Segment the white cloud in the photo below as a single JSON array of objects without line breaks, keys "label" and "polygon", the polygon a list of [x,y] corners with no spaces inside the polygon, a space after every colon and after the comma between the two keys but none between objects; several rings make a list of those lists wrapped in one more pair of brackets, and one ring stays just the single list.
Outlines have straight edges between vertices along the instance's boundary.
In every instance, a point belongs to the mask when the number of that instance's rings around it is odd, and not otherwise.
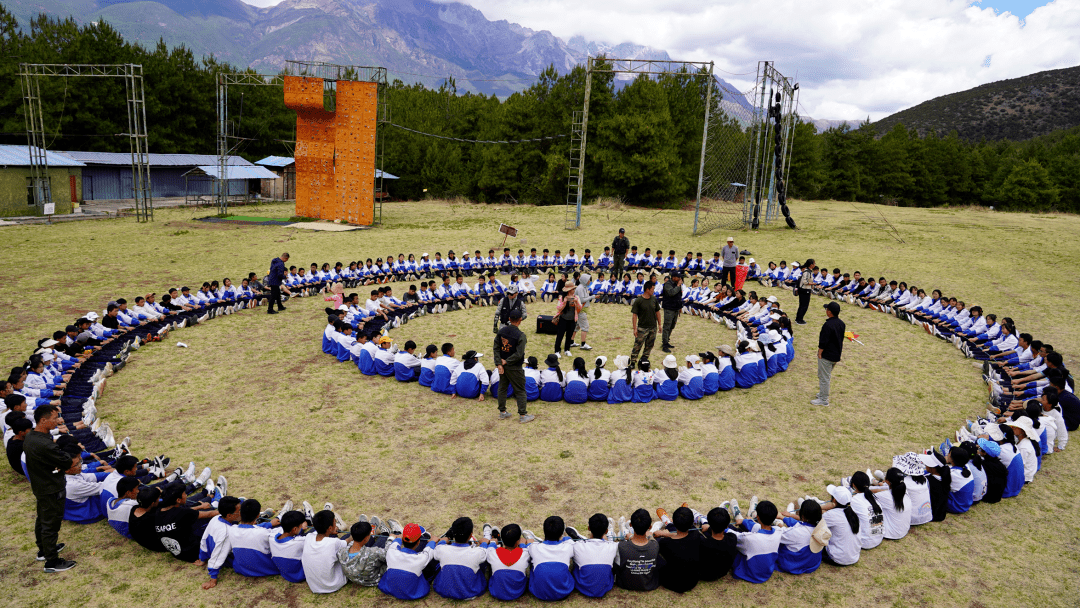
[{"label": "white cloud", "polygon": [[[548,30],[564,39],[581,34],[588,39],[615,43],[630,41],[666,50],[676,60],[715,61],[720,75],[740,86],[749,85],[753,77],[724,74],[753,72],[759,60],[774,60],[782,74],[799,77],[804,113],[817,118],[846,119],[879,118],[931,98],[986,83],[1080,63],[1080,0],[1057,0],[1034,10],[1025,20],[960,0],[623,0],[616,5],[608,0],[470,0],[490,20],[505,19],[536,30]],[[254,4],[275,4],[276,0],[244,0]],[[989,67],[982,66],[988,54],[992,57]]]}]

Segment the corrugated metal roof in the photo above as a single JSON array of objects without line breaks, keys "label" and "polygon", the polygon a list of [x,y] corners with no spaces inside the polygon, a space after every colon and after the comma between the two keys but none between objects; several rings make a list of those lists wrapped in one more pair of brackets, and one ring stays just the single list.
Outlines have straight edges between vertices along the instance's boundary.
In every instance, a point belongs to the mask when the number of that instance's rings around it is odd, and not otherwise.
[{"label": "corrugated metal roof", "polygon": [[[215,155],[181,154],[160,154],[150,153],[148,160],[151,167],[176,166],[189,167],[216,164],[219,158]],[[131,152],[121,152],[117,153],[103,152],[64,151],[58,153],[89,165],[131,165]],[[251,166],[250,162],[238,156],[231,156],[227,158],[229,165]]]},{"label": "corrugated metal roof", "polygon": [[385,179],[399,179],[399,177],[389,173],[376,169],[375,174],[376,177],[382,176]]},{"label": "corrugated metal roof", "polygon": [[254,163],[258,165],[276,167],[286,167],[295,163],[294,158],[290,157],[269,156],[265,158],[257,161]]},{"label": "corrugated metal roof", "polygon": [[[30,159],[28,146],[22,145],[0,145],[0,166],[30,166]],[[53,152],[46,151],[46,158],[47,162],[50,167],[81,167],[86,165],[72,158]]]},{"label": "corrugated metal roof", "polygon": [[[227,172],[227,177],[229,181],[235,180],[258,179],[278,179],[277,175],[265,168],[260,166],[248,165],[250,166],[234,166],[229,168]],[[189,171],[184,175],[201,174],[215,178],[219,178],[218,165],[202,165]]]}]

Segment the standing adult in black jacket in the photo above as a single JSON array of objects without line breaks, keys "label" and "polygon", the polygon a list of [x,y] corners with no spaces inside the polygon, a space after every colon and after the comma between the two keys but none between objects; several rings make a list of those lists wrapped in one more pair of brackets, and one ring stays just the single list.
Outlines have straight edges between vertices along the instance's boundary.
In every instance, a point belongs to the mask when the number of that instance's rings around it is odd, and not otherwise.
[{"label": "standing adult in black jacket", "polygon": [[664,311],[664,318],[662,336],[662,351],[669,354],[673,348],[670,342],[671,334],[676,324],[682,308],[682,275],[677,272],[673,272],[663,286],[662,291],[662,307]]},{"label": "standing adult in black jacket", "polygon": [[281,300],[281,290],[286,272],[286,263],[290,257],[288,253],[283,253],[280,257],[274,258],[271,262],[269,273],[266,282],[270,289],[270,297],[268,307],[268,314],[277,314],[277,311],[273,309],[276,302],[278,310],[285,310]]},{"label": "standing adult in black jacket", "polygon": [[818,363],[819,393],[811,403],[812,405],[829,406],[829,397],[832,371],[841,358],[846,326],[838,317],[840,310],[839,304],[834,301],[824,305],[828,317],[819,334]]},{"label": "standing adult in black jacket", "polygon": [[618,235],[613,241],[611,246],[614,259],[611,273],[621,281],[625,257],[630,247],[630,243],[628,239],[625,235],[625,229],[620,227]]},{"label": "standing adult in black jacket", "polygon": [[34,411],[36,427],[28,433],[24,441],[24,450],[28,475],[37,503],[37,515],[35,525],[35,538],[38,549],[37,559],[44,562],[44,572],[51,573],[67,570],[75,566],[76,562],[59,558],[58,553],[65,545],[57,542],[65,510],[66,490],[66,473],[78,458],[74,459],[54,442],[50,432],[61,423],[58,407],[43,404]]}]

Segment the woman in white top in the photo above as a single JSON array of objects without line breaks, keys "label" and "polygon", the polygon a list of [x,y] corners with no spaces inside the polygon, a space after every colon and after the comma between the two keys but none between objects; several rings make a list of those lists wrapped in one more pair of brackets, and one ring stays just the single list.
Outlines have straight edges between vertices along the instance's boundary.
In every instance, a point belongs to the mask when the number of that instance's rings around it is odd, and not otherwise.
[{"label": "woman in white top", "polygon": [[898,540],[906,536],[910,528],[912,511],[911,504],[911,498],[908,494],[904,475],[898,468],[892,467],[885,473],[884,485],[872,488],[876,499],[881,508],[884,521],[884,530],[883,537],[892,540]]},{"label": "woman in white top", "polygon": [[822,506],[823,514],[823,520],[831,531],[832,536],[825,550],[825,558],[832,563],[839,566],[851,565],[858,562],[861,554],[861,545],[859,540],[860,520],[858,515],[851,504],[851,494],[849,490],[841,486],[835,486],[829,485],[828,490],[832,500]]},{"label": "woman in white top", "polygon": [[919,460],[917,453],[909,452],[893,457],[893,466],[901,471],[905,476],[904,482],[910,499],[912,508],[910,524],[914,526],[932,522],[933,514],[931,506],[929,485],[925,476],[926,470]]},{"label": "woman in white top", "polygon": [[884,517],[882,508],[871,491],[870,478],[867,473],[860,471],[851,476],[850,483],[852,491],[852,505],[860,519],[859,541],[863,550],[872,549],[880,545],[884,537]]}]

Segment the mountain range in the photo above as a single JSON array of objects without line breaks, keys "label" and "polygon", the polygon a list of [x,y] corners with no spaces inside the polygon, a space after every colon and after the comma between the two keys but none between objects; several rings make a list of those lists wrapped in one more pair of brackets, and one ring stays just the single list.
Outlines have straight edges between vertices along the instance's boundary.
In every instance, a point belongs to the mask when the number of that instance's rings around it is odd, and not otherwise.
[{"label": "mountain range", "polygon": [[585,61],[589,54],[605,53],[610,57],[670,60],[665,51],[631,43],[611,44],[575,37],[566,42],[545,30],[537,31],[504,20],[490,21],[479,11],[465,4],[435,2],[428,0],[285,0],[276,6],[260,9],[236,0],[2,0],[24,28],[39,12],[59,17],[72,16],[79,24],[106,20],[130,41],[153,46],[161,38],[171,47],[183,44],[198,56],[214,55],[217,59],[263,72],[275,72],[284,67],[286,60],[296,59],[354,65],[379,65],[388,68],[390,78],[438,87],[448,75],[454,77],[459,89],[504,95],[526,88],[550,64],[563,74]]}]

